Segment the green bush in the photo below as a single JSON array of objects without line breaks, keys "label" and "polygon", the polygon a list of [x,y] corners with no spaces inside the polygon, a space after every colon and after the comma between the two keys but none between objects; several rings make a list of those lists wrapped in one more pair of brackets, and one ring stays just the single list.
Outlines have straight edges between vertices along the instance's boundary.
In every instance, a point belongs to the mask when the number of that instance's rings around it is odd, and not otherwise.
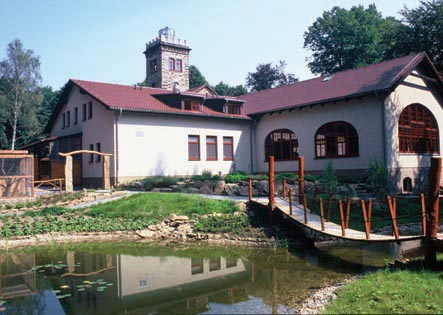
[{"label": "green bush", "polygon": [[298,174],[296,174],[292,172],[287,172],[283,173],[279,173],[275,175],[275,180],[278,181],[282,181],[283,178],[286,178],[288,180],[297,180],[299,178]]},{"label": "green bush", "polygon": [[367,181],[368,183],[377,195],[378,200],[384,200],[388,194],[388,176],[386,168],[382,160],[372,159],[369,162],[368,172],[368,176]]},{"label": "green bush", "polygon": [[179,178],[167,176],[155,176],[153,177],[149,177],[142,180],[142,184],[145,190],[150,190],[154,188],[166,188],[172,185],[178,184],[177,183]]}]

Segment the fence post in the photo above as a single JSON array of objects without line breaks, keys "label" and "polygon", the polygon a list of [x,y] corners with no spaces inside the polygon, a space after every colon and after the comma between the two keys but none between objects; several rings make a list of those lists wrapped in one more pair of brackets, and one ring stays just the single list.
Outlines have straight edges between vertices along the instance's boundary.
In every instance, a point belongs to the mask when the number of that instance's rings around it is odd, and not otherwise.
[{"label": "fence post", "polygon": [[307,210],[306,197],[307,196],[303,195],[303,200],[304,216],[304,223],[307,224],[308,222]]},{"label": "fence post", "polygon": [[339,211],[341,223],[341,226],[342,236],[345,236],[345,220],[343,212],[343,204],[341,198],[339,201]]},{"label": "fence post", "polygon": [[321,198],[319,199],[320,205],[320,211],[321,227],[321,228],[323,232],[325,228],[324,223],[324,216],[323,199]]},{"label": "fence post", "polygon": [[282,179],[282,196],[285,200],[286,196],[286,179],[284,176]]},{"label": "fence post", "polygon": [[299,203],[302,203],[303,198],[304,194],[304,158],[305,157],[301,156],[298,158],[299,166]]},{"label": "fence post", "polygon": [[349,228],[350,211],[351,207],[351,199],[349,196],[347,199],[347,206],[346,217],[346,221],[345,228]]},{"label": "fence post", "polygon": [[364,223],[366,238],[368,241],[370,238],[370,229],[369,229],[367,224],[368,220],[368,216],[366,210],[366,205],[364,200],[362,199],[360,200],[362,209]]},{"label": "fence post", "polygon": [[289,198],[289,205],[290,215],[293,215],[293,211],[292,198],[293,191],[291,187],[288,192]]},{"label": "fence post", "polygon": [[269,221],[272,225],[272,213],[274,209],[275,204],[275,200],[274,177],[274,156],[269,156],[268,181],[269,179],[269,200],[268,207]]},{"label": "fence post", "polygon": [[425,265],[430,266],[435,265],[436,261],[436,252],[433,246],[433,240],[437,238],[438,226],[439,197],[440,183],[441,177],[442,163],[442,159],[439,157],[432,157],[431,161],[428,178],[428,201],[426,209],[427,220],[426,224],[425,247]]},{"label": "fence post", "polygon": [[396,201],[394,197],[394,201],[392,200],[390,196],[387,197],[388,201],[388,204],[391,216],[392,222],[392,228],[394,237],[397,239],[399,238],[399,234],[396,219],[396,211],[395,206],[396,208]]},{"label": "fence post", "polygon": [[423,235],[427,234],[426,233],[426,212],[425,197],[423,193],[421,193],[421,202],[422,220],[422,225]]}]

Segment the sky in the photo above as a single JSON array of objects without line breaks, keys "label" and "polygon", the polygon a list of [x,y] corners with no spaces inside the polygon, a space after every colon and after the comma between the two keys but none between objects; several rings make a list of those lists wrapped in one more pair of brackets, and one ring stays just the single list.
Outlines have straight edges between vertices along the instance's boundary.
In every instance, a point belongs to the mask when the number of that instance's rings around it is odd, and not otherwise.
[{"label": "sky", "polygon": [[373,2],[383,16],[393,16],[400,19],[399,11],[406,6],[411,9],[419,6],[419,0],[310,0],[306,1],[294,0],[99,0],[0,0],[0,60],[5,60],[8,43],[17,38],[21,40],[25,49],[31,49],[40,57],[42,81],[42,86],[50,86],[55,90],[61,88],[70,78],[131,85],[143,81],[145,77],[146,62],[143,53],[146,43],[158,36],[158,30],[167,26],[175,30],[176,37],[186,40],[191,49],[190,64],[197,66],[210,84],[215,85],[221,81],[231,85],[244,84],[247,73],[255,71],[258,64],[271,62],[276,65],[281,59],[287,63],[286,72],[292,73],[302,81],[313,77],[306,65],[311,52],[303,47],[303,34],[316,19],[334,6],[350,9],[353,5],[367,6]]}]

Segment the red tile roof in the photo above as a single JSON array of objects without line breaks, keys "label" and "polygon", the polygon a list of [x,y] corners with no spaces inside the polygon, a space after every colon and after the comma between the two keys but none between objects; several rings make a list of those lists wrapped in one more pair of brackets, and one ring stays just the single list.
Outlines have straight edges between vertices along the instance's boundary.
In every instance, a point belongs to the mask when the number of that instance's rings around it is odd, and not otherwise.
[{"label": "red tile roof", "polygon": [[[220,112],[215,111],[203,105],[202,112],[187,111],[169,106],[155,97],[154,95],[169,94],[173,93],[169,90],[159,88],[143,87],[137,86],[137,87],[125,85],[70,79],[71,82],[111,109],[119,109],[137,111],[153,112],[172,113],[187,115],[209,116],[240,119],[250,119],[245,115],[230,115]],[[204,96],[194,93],[183,92],[182,95],[204,98]]]},{"label": "red tile roof", "polygon": [[336,73],[328,80],[324,77],[320,77],[284,86],[243,95],[240,97],[247,102],[243,106],[248,115],[258,114],[314,104],[316,104],[358,96],[364,95],[376,92],[387,91],[392,88],[417,65],[425,58],[427,58],[425,53],[417,54],[391,60],[351,70]]}]

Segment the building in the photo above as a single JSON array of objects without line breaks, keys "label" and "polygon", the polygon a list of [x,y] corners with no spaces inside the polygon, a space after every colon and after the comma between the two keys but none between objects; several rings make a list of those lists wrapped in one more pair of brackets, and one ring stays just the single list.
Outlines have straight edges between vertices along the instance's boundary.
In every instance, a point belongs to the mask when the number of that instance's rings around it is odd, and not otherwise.
[{"label": "building", "polygon": [[[339,175],[350,176],[364,176],[371,159],[382,160],[387,167],[395,190],[411,191],[422,183],[432,156],[441,154],[441,131],[437,122],[443,121],[443,80],[425,53],[416,54],[324,77],[320,77],[264,91],[249,94],[236,98],[217,95],[208,85],[189,89],[189,48],[184,41],[177,40],[172,29],[166,28],[159,31],[159,37],[145,45],[147,87],[129,86],[70,79],[47,127],[51,141],[50,159],[52,173],[56,172],[56,165],[63,162],[58,156],[58,152],[67,152],[81,148],[112,153],[111,177],[114,184],[142,177],[158,175],[191,175],[209,171],[223,174],[236,170],[251,172],[266,172],[268,155],[274,155],[276,171],[296,171],[298,155],[305,156],[305,172],[319,173],[324,170],[328,162],[332,162]],[[77,159],[78,181],[85,185],[97,185],[101,177],[100,156],[88,155]]]}]

